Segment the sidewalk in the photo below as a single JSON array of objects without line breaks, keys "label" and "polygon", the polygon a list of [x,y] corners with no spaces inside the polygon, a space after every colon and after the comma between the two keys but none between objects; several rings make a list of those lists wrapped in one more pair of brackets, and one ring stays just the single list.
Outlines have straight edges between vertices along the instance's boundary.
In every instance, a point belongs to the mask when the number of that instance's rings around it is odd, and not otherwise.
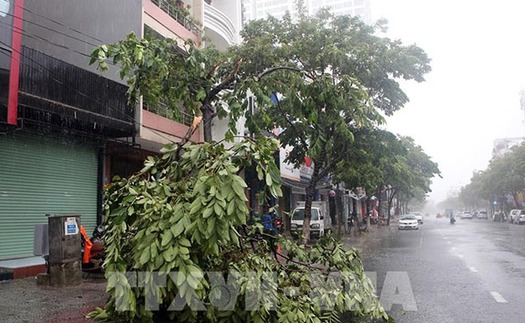
[{"label": "sidewalk", "polygon": [[391,222],[390,226],[382,225],[370,225],[366,232],[356,233],[353,228],[350,233],[346,234],[343,239],[345,245],[349,247],[353,247],[357,249],[360,254],[366,253],[367,249],[372,248],[377,244],[378,244],[387,237],[392,235],[397,232],[397,222]]},{"label": "sidewalk", "polygon": [[50,323],[73,322],[77,323],[88,322],[93,322],[84,316],[96,307],[103,307],[106,301],[105,284],[105,280],[102,274],[90,274],[80,286],[59,287],[39,286],[36,282],[36,277],[32,277],[12,280],[0,281],[0,310],[1,316],[0,321],[8,323],[31,322]]},{"label": "sidewalk", "polygon": [[[12,323],[26,322],[55,323],[71,322],[80,323],[94,322],[90,319],[85,318],[86,314],[98,307],[103,307],[107,299],[105,290],[106,282],[103,274],[92,274],[84,279],[82,284],[78,286],[62,287],[37,286],[36,277],[0,281],[0,304],[1,322]],[[349,247],[357,248],[361,254],[366,253],[368,249],[373,248],[385,238],[397,231],[397,224],[392,222],[391,226],[370,225],[368,231],[355,234],[353,230],[343,237],[344,244]]]}]

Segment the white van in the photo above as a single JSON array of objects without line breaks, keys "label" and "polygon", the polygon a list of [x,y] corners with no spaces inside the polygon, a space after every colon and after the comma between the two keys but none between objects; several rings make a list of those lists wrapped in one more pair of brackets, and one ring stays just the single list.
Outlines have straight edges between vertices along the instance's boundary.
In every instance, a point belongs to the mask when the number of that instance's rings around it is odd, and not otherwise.
[{"label": "white van", "polygon": [[[310,238],[318,238],[323,236],[332,229],[332,222],[328,210],[328,205],[326,201],[313,201],[311,210],[310,233]],[[305,202],[301,201],[297,203],[297,207],[293,210],[291,218],[291,230],[292,234],[296,235],[303,231]]]}]

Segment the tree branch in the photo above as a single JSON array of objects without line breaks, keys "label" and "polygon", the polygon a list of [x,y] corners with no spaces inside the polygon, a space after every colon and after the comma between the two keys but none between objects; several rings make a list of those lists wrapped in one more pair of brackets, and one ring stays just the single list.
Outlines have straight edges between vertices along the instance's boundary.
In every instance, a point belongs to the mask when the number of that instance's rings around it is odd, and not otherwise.
[{"label": "tree branch", "polygon": [[298,68],[292,67],[283,66],[280,66],[276,67],[270,68],[260,73],[257,77],[257,79],[260,79],[268,74],[272,73],[279,70],[288,70],[297,72],[301,72],[303,70]]},{"label": "tree branch", "polygon": [[209,92],[205,99],[206,100],[207,100],[212,97],[215,97],[219,92],[223,90],[228,86],[234,81],[240,67],[242,63],[242,59],[240,59],[236,64],[234,70],[220,83]]},{"label": "tree branch", "polygon": [[287,124],[290,126],[294,133],[296,133],[298,138],[301,142],[301,143],[306,149],[308,146],[308,145],[306,141],[303,137],[299,136],[300,133],[296,128],[294,124],[291,120],[289,120],[287,116],[282,110],[280,107],[279,102],[277,102],[276,107],[281,113]]}]

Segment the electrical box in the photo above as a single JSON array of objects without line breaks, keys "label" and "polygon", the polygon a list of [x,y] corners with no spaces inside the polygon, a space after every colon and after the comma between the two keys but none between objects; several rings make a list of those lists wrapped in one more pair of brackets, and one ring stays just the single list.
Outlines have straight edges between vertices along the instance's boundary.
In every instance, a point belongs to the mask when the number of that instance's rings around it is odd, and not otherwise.
[{"label": "electrical box", "polygon": [[77,285],[82,282],[81,243],[80,222],[80,215],[64,214],[48,214],[48,240],[49,244],[48,273],[49,284],[56,286],[64,286]]}]

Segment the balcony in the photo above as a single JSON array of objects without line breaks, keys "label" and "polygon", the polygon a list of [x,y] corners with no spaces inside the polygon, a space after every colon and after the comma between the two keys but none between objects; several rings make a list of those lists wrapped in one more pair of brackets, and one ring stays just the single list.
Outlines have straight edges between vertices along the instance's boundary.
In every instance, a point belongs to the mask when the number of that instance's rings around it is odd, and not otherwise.
[{"label": "balcony", "polygon": [[135,124],[133,107],[128,104],[126,96],[127,87],[95,73],[90,72],[30,48],[23,46],[21,54],[19,95],[19,123],[25,127],[39,125],[60,133],[66,132],[98,137],[111,138],[132,137],[135,132]]},{"label": "balcony", "polygon": [[175,6],[171,4],[171,1],[163,0],[149,0],[153,3],[159,8],[166,13],[172,18],[194,34],[200,37],[203,35],[200,28],[193,20],[189,18],[189,15],[184,12],[183,4],[180,6]]},{"label": "balcony", "polygon": [[204,25],[206,29],[206,36],[210,38],[212,43],[219,49],[225,49],[237,43],[238,39],[238,31],[230,18],[220,10],[207,3],[204,3]]}]

